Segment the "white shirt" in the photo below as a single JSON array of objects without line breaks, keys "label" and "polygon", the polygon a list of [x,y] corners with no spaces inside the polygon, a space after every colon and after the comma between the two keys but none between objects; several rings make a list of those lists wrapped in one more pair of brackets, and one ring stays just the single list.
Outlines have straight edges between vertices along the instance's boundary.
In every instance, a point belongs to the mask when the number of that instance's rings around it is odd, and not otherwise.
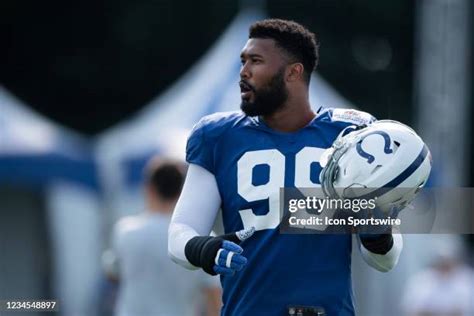
[{"label": "white shirt", "polygon": [[410,279],[404,294],[403,303],[404,312],[408,315],[433,315],[445,316],[450,315],[463,316],[474,315],[474,271],[466,266],[460,266],[448,274],[442,274],[433,267],[421,272]]},{"label": "white shirt", "polygon": [[218,278],[209,276],[201,271],[187,271],[172,262],[169,258],[167,252],[167,246],[168,240],[167,236],[170,216],[158,213],[144,213],[140,215],[122,218],[114,227],[113,246],[119,267],[120,283],[119,295],[116,307],[116,315],[121,316],[196,315],[196,304],[200,290],[204,287],[217,287],[219,282]]}]

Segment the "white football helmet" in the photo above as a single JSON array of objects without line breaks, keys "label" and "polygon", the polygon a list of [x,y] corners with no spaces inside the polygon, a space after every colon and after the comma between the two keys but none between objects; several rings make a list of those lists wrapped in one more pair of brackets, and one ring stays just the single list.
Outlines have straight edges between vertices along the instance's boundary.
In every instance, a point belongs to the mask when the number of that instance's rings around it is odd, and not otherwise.
[{"label": "white football helmet", "polygon": [[431,153],[420,137],[409,127],[399,122],[390,120],[379,120],[361,129],[354,126],[349,127],[342,131],[331,147],[323,153],[320,162],[323,169],[320,174],[320,180],[324,194],[331,198],[349,198],[370,199],[375,198],[375,205],[386,214],[391,214],[395,211],[398,212],[410,203],[425,184],[431,171]]}]

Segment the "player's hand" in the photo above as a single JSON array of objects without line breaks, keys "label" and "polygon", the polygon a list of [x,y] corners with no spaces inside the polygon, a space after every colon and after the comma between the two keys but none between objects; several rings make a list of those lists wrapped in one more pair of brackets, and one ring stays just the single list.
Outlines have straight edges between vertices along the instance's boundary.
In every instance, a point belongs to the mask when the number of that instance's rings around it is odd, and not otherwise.
[{"label": "player's hand", "polygon": [[244,267],[248,260],[242,255],[243,250],[239,245],[242,241],[249,238],[255,232],[255,228],[251,226],[251,228],[228,234],[215,237],[193,237],[186,245],[185,250],[185,254],[190,263],[198,267],[202,267],[205,272],[212,275],[220,274],[225,275],[233,275],[236,271],[240,271]]},{"label": "player's hand", "polygon": [[255,227],[251,227],[250,229],[244,229],[235,233],[222,236],[224,239],[221,246],[218,250],[214,260],[215,264],[212,269],[218,274],[227,275],[233,275],[236,271],[240,271],[244,267],[247,262],[247,258],[242,255],[243,249],[239,246],[240,242],[252,236],[255,231]]},{"label": "player's hand", "polygon": [[213,269],[215,273],[225,275],[233,275],[236,271],[240,271],[244,267],[247,262],[247,258],[240,254],[244,251],[240,246],[235,243],[230,241],[224,240],[221,247],[217,252],[214,262],[215,262]]}]

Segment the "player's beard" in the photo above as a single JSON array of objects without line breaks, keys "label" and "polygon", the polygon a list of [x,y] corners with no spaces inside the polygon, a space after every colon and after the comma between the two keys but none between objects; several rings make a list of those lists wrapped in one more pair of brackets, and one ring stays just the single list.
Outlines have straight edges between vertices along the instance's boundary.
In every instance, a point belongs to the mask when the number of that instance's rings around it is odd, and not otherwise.
[{"label": "player's beard", "polygon": [[271,79],[268,84],[258,90],[253,89],[254,98],[253,102],[242,100],[240,107],[243,112],[248,116],[268,116],[273,114],[283,107],[284,104],[288,98],[288,91],[285,84],[284,77],[285,68],[283,66]]}]

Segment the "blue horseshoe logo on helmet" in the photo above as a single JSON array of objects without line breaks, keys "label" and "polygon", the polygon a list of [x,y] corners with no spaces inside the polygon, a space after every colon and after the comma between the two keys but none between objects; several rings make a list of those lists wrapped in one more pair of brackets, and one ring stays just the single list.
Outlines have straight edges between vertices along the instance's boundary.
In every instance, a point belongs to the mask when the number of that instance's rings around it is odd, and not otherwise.
[{"label": "blue horseshoe logo on helmet", "polygon": [[393,151],[390,147],[391,141],[390,137],[386,132],[380,131],[374,131],[364,136],[356,145],[356,149],[358,153],[361,157],[366,158],[368,163],[371,164],[375,159],[376,158],[372,155],[363,150],[361,145],[363,140],[368,136],[371,135],[376,134],[381,135],[384,139],[385,142],[384,147],[384,153],[389,154],[393,152]]}]

